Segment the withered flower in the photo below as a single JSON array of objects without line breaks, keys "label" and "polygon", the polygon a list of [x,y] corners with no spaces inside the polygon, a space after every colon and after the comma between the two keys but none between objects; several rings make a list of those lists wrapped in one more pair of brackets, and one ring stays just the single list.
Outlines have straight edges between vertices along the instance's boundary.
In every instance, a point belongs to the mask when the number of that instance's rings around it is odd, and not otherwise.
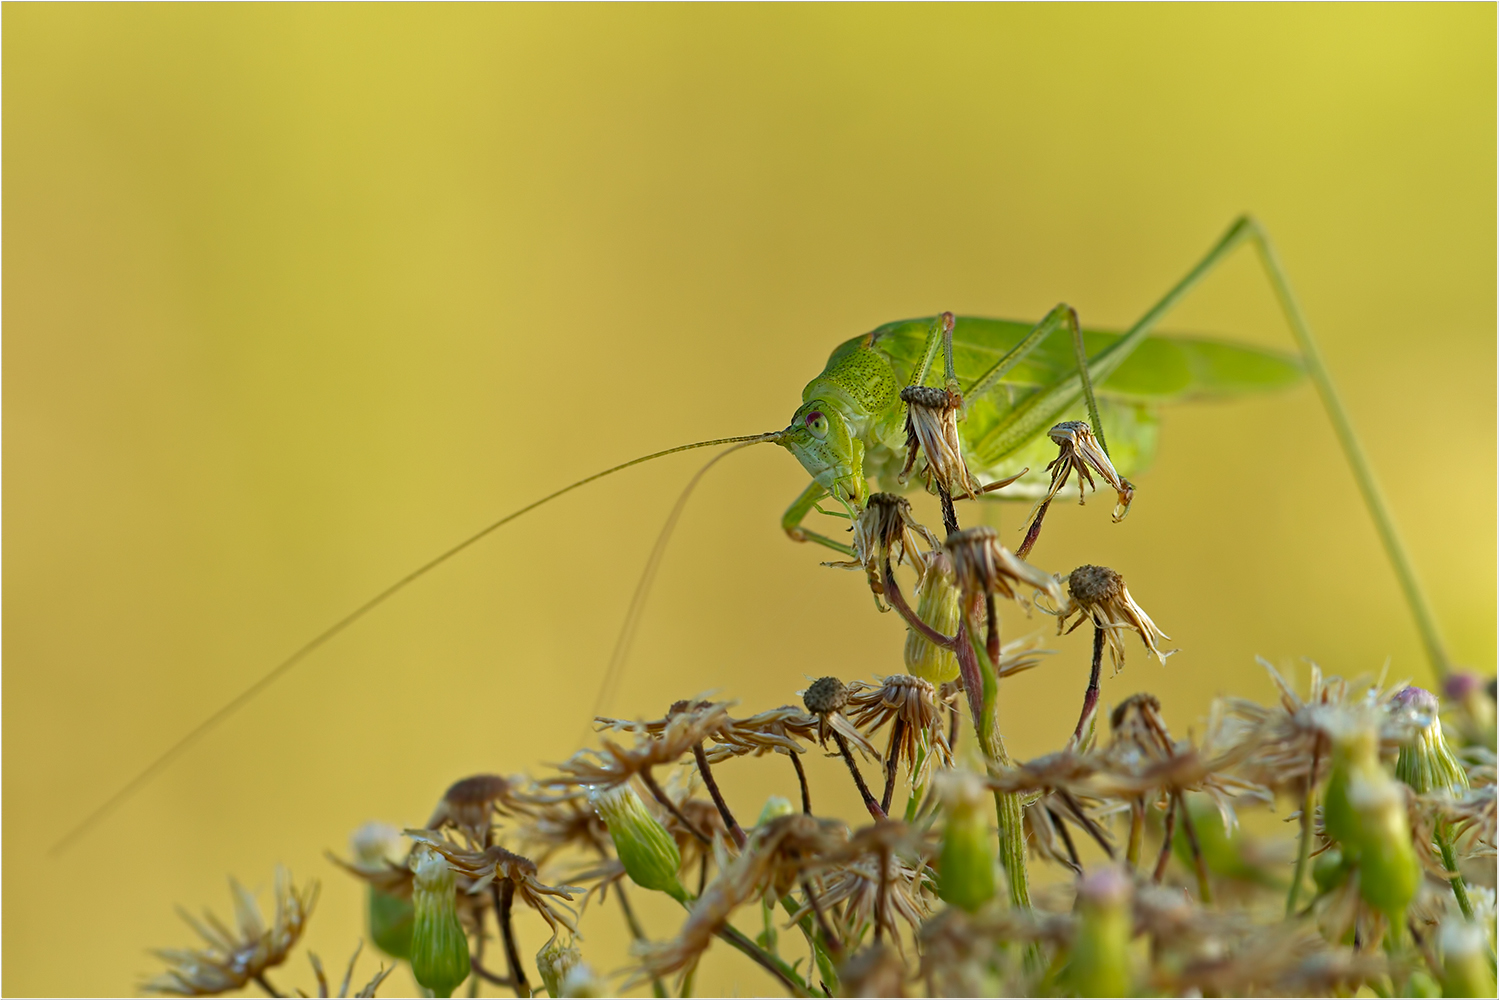
[{"label": "withered flower", "polygon": [[1084,504],[1086,489],[1098,489],[1089,469],[1095,472],[1117,492],[1117,502],[1111,517],[1116,524],[1127,516],[1134,492],[1133,484],[1119,475],[1088,424],[1082,421],[1064,421],[1052,427],[1047,435],[1059,446],[1059,455],[1045,469],[1051,473],[1051,483],[1047,494],[1033,509],[1020,554],[1027,555],[1038,537],[1043,519],[1050,504],[1065,486],[1073,471],[1077,471],[1079,504]]},{"label": "withered flower", "polygon": [[511,782],[504,777],[492,774],[481,774],[459,780],[448,788],[426,825],[428,829],[455,828],[474,844],[484,846],[492,839],[492,818],[495,813],[507,814],[515,808]]},{"label": "withered flower", "polygon": [[[864,510],[855,518],[853,526],[854,560],[823,563],[828,567],[864,570],[871,590],[880,609],[887,610],[882,599],[884,595],[884,566],[888,562],[894,565],[904,562],[911,564],[916,572],[919,586],[926,574],[931,552],[940,548],[940,543],[932,532],[913,517],[909,501],[895,494],[875,493],[870,496]],[[921,550],[920,541],[927,542],[927,551]]]},{"label": "withered flower", "polygon": [[848,959],[839,970],[840,983],[845,995],[860,997],[906,997],[904,986],[908,973],[905,963],[896,950],[886,947],[882,942],[877,942]]},{"label": "withered flower", "polygon": [[306,929],[306,923],[317,901],[319,884],[312,879],[299,891],[285,868],[276,868],[272,919],[268,927],[252,893],[231,878],[237,929],[232,931],[207,910],[202,921],[179,909],[179,914],[208,945],[200,949],[163,949],[152,952],[168,964],[166,972],[142,985],[142,991],[174,996],[211,996],[243,988],[252,982],[261,982],[267,970],[283,963]]},{"label": "withered flower", "polygon": [[842,711],[849,705],[850,688],[836,677],[822,677],[798,694],[803,697],[807,710],[817,718],[818,722],[816,737],[820,745],[826,747],[826,742],[830,736],[837,742],[840,737],[873,761],[879,761],[881,757],[878,751]]},{"label": "withered flower", "polygon": [[907,405],[907,452],[905,464],[898,479],[904,484],[915,465],[919,454],[926,460],[919,474],[930,484],[934,484],[950,497],[962,494],[976,497],[984,490],[965,465],[956,421],[963,405],[962,395],[957,390],[922,386],[911,386],[900,391],[901,398]]},{"label": "withered flower", "polygon": [[[1122,576],[1113,570],[1103,566],[1085,565],[1072,571],[1068,578],[1068,600],[1058,605],[1058,634],[1069,633],[1088,620],[1104,633],[1115,675],[1123,668],[1125,657],[1124,644],[1121,631],[1134,631],[1140,636],[1149,653],[1163,663],[1175,650],[1161,652],[1156,639],[1169,639],[1132,598]],[[1079,617],[1067,628],[1068,620],[1074,613]]]},{"label": "withered flower", "polygon": [[1018,590],[1027,587],[1046,593],[1057,603],[1063,600],[1060,584],[1056,577],[1025,562],[1001,544],[994,529],[988,526],[980,525],[955,532],[946,539],[944,549],[951,563],[955,584],[963,595],[970,600],[981,595],[992,594],[1025,603]]},{"label": "withered flower", "polygon": [[541,784],[556,786],[615,787],[638,775],[649,777],[647,773],[652,767],[672,764],[685,755],[692,753],[695,746],[726,728],[728,724],[727,705],[699,702],[686,704],[683,709],[654,722],[625,723],[610,719],[598,720],[607,727],[631,731],[636,737],[634,747],[626,748],[606,738],[600,750],[581,750],[557,767],[563,774],[543,779]]},{"label": "withered flower", "polygon": [[812,741],[817,739],[820,723],[819,719],[801,709],[787,705],[742,719],[730,719],[725,727],[715,734],[716,744],[707,751],[707,757],[712,765],[733,757],[751,754],[760,755],[768,751],[787,753],[803,753],[798,739]]},{"label": "withered flower", "polygon": [[572,901],[573,893],[583,891],[579,886],[547,886],[537,879],[537,867],[534,862],[497,845],[481,851],[468,850],[437,833],[427,830],[406,830],[406,835],[420,844],[424,844],[442,856],[457,874],[472,881],[467,894],[477,894],[493,882],[508,881],[514,885],[516,896],[537,911],[550,927],[555,938],[560,925],[577,934],[576,919],[572,909],[556,900]]},{"label": "withered flower", "polygon": [[952,757],[936,698],[936,689],[931,682],[910,675],[898,674],[883,678],[878,686],[855,680],[849,686],[848,712],[855,726],[862,731],[872,734],[892,721],[890,770],[897,769],[903,758],[908,764],[908,778],[912,786],[925,782],[935,758],[940,767],[952,767]]}]

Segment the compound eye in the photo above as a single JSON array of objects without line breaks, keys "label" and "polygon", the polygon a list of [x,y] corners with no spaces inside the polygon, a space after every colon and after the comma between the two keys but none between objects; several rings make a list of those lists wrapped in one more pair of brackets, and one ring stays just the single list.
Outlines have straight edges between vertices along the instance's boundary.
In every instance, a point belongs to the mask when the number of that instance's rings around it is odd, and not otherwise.
[{"label": "compound eye", "polygon": [[828,430],[828,420],[821,411],[812,411],[805,417],[805,424],[813,435],[819,439],[825,438]]}]

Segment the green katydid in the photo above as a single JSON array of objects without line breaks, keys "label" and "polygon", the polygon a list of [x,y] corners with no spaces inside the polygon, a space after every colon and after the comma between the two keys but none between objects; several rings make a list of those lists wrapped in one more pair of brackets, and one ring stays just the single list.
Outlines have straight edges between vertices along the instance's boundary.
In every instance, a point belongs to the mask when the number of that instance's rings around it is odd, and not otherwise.
[{"label": "green katydid", "polygon": [[[1256,248],[1297,343],[1302,362],[1319,390],[1404,590],[1438,676],[1444,676],[1449,666],[1431,615],[1371,474],[1269,241],[1255,219],[1238,219],[1190,272],[1123,335],[1080,330],[1073,310],[1060,305],[1037,325],[963,317],[947,330],[930,319],[892,323],[836,347],[824,371],[809,383],[789,427],[779,431],[696,442],[651,453],[578,480],[495,521],[387,587],[303,645],[176,742],[60,839],[51,849],[56,854],[124,802],[196,742],[314,652],[398,592],[511,521],[575,489],[628,468],[683,451],[707,447],[775,442],[791,450],[813,478],[785,515],[782,526],[796,540],[814,540],[846,554],[848,547],[800,526],[807,515],[829,496],[855,512],[869,493],[867,476],[877,477],[887,489],[896,484],[903,431],[902,385],[924,385],[940,354],[946,384],[963,390],[966,414],[964,459],[981,478],[1003,481],[1026,466],[1036,469],[1055,448],[1045,434],[1058,421],[1082,415],[1082,400],[1101,440],[1114,440],[1114,460],[1123,474],[1141,467],[1154,451],[1157,404],[1199,396],[1216,396],[1282,387],[1298,379],[1303,365],[1275,352],[1205,340],[1150,337],[1162,317],[1239,245],[1249,242]],[[1009,495],[1037,496],[1037,483],[1021,480]],[[637,612],[650,569],[629,612]],[[667,524],[669,529],[687,496],[685,491]],[[651,559],[658,559],[665,533]]]}]

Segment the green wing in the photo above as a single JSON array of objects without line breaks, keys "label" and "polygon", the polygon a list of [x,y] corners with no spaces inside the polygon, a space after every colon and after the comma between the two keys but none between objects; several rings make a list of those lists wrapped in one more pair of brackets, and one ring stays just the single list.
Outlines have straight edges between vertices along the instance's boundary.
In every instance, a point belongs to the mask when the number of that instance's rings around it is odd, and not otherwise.
[{"label": "green wing", "polygon": [[[1304,368],[1295,356],[1279,351],[1199,337],[1151,335],[1097,390],[1100,395],[1139,402],[1162,402],[1221,397],[1286,388],[1299,382]],[[956,372],[965,386],[979,378],[1030,331],[1035,324],[961,316],[956,321],[953,340]],[[1050,384],[1076,369],[1073,345],[1063,332],[1049,337],[1005,378],[1006,385],[1036,387]],[[903,383],[918,362],[933,318],[888,323],[870,334],[871,345],[890,360]],[[1120,333],[1085,329],[1084,344],[1090,358],[1123,337]],[[835,357],[845,348],[865,338],[858,338],[834,352]]]}]

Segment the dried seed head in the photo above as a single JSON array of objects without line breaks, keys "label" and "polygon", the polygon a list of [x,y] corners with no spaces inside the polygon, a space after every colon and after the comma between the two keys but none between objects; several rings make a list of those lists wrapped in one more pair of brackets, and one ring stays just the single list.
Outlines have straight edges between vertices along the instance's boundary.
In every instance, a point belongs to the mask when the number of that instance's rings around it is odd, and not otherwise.
[{"label": "dried seed head", "polygon": [[[864,570],[870,587],[881,610],[886,610],[881,600],[884,594],[884,566],[887,561],[897,564],[905,562],[913,566],[917,574],[918,586],[926,577],[931,554],[941,546],[934,534],[916,520],[906,499],[890,493],[874,493],[868,498],[865,508],[855,519],[853,524],[854,560],[829,562],[822,565],[838,568]],[[919,544],[924,539],[930,551],[924,553]]]},{"label": "dried seed head", "polygon": [[901,398],[907,405],[907,457],[898,480],[904,483],[915,465],[919,453],[927,460],[921,474],[931,483],[950,495],[978,496],[982,488],[966,467],[957,427],[957,419],[963,404],[962,395],[955,390],[921,386],[912,386],[901,390]]},{"label": "dried seed head", "polygon": [[992,594],[1020,601],[1019,589],[1027,586],[1046,592],[1054,601],[1061,602],[1062,596],[1057,578],[1025,562],[998,542],[997,533],[990,527],[981,525],[955,532],[947,537],[944,549],[950,561],[956,586],[969,599],[985,594]]},{"label": "dried seed head", "polygon": [[492,774],[481,774],[462,779],[449,787],[426,825],[430,829],[439,829],[445,826],[455,827],[476,843],[485,843],[491,831],[493,813],[507,802],[510,796],[511,784],[505,777]]},{"label": "dried seed head", "polygon": [[1118,598],[1123,589],[1123,579],[1117,572],[1106,567],[1091,565],[1084,565],[1072,571],[1068,578],[1068,591],[1074,599],[1086,605],[1094,605]]},{"label": "dried seed head", "polygon": [[395,827],[372,819],[361,826],[350,835],[350,847],[357,866],[370,869],[382,869],[389,863],[399,860],[402,848],[399,832]]},{"label": "dried seed head", "polygon": [[826,676],[816,681],[804,691],[803,700],[808,711],[818,715],[823,715],[841,710],[848,703],[848,693],[846,685],[836,677]]},{"label": "dried seed head", "polygon": [[[1085,621],[1091,621],[1095,627],[1103,631],[1115,673],[1123,667],[1126,653],[1121,632],[1134,631],[1140,636],[1148,651],[1162,663],[1176,650],[1162,651],[1157,644],[1157,639],[1170,639],[1156,625],[1132,597],[1121,574],[1107,567],[1087,565],[1076,568],[1068,577],[1068,598],[1058,606],[1058,634],[1074,630]],[[1075,613],[1079,617],[1069,625],[1068,621]]]},{"label": "dried seed head", "polygon": [[1039,536],[1043,520],[1051,503],[1064,487],[1074,470],[1078,473],[1079,504],[1084,503],[1086,488],[1097,489],[1092,475],[1094,471],[1116,490],[1118,500],[1112,516],[1116,524],[1126,517],[1135,491],[1132,483],[1119,476],[1088,424],[1082,421],[1064,421],[1050,428],[1049,436],[1059,447],[1059,456],[1046,467],[1052,475],[1051,484],[1047,494],[1033,507],[1020,551],[1022,557],[1027,556]]}]

